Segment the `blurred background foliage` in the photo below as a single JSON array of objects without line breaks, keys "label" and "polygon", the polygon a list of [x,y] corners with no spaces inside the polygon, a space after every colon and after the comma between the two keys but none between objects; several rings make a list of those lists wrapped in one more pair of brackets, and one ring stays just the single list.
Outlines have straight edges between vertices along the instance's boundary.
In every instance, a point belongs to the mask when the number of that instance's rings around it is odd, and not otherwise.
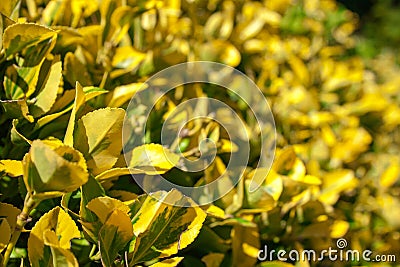
[{"label": "blurred background foliage", "polygon": [[[360,18],[360,24],[358,34],[362,41],[358,45],[358,52],[365,57],[370,58],[378,55],[383,50],[393,49],[398,51],[398,46],[400,39],[400,31],[398,27],[392,26],[400,23],[400,2],[396,0],[354,0],[356,1],[339,0],[339,2],[352,11],[358,14]],[[396,57],[398,61],[398,56],[396,56]]]},{"label": "blurred background foliage", "polygon": [[[394,1],[375,1],[291,0],[240,1],[220,0],[177,0],[155,1],[126,0],[83,1],[73,0],[26,0],[16,10],[3,10],[3,30],[12,23],[9,19],[22,23],[33,22],[58,30],[56,40],[40,39],[35,45],[46,52],[46,66],[62,61],[62,77],[52,104],[43,112],[34,112],[35,98],[22,89],[15,95],[6,80],[13,81],[13,68],[27,67],[17,59],[24,58],[26,50],[2,52],[2,86],[0,95],[5,110],[11,100],[21,100],[22,104],[1,115],[1,159],[20,160],[29,147],[24,140],[44,139],[53,136],[63,140],[68,123],[69,107],[77,80],[89,92],[92,85],[102,92],[88,102],[81,115],[102,107],[126,107],[128,101],[151,74],[175,64],[196,60],[209,60],[223,63],[241,70],[256,83],[268,99],[275,117],[277,132],[277,154],[271,171],[262,187],[254,194],[249,194],[248,183],[258,159],[257,138],[252,139],[252,160],[242,182],[230,193],[206,209],[209,214],[196,241],[180,253],[182,266],[271,266],[257,260],[257,253],[265,244],[271,249],[314,249],[318,251],[336,246],[337,238],[347,238],[350,248],[360,250],[370,249],[377,255],[400,254],[400,70],[397,62],[400,33],[398,3]],[[211,88],[193,85],[188,91],[177,90],[156,107],[156,111],[149,124],[153,127],[147,142],[156,142],[159,123],[176,104],[185,99],[213,94],[233,105],[257,136],[248,108],[232,95]],[[218,160],[202,173],[186,174],[174,169],[165,175],[170,179],[192,186],[211,181],[223,172],[227,163],[224,148],[221,144]],[[142,193],[129,177],[122,176],[100,182],[108,195],[126,201]],[[194,123],[179,145],[189,152],[198,145],[198,137],[211,135],[222,144],[226,135],[210,122],[200,126]],[[20,206],[22,201],[16,180],[2,174],[0,201]],[[309,262],[290,262],[298,266],[376,266],[373,262],[331,262],[327,260],[321,263]],[[87,244],[75,242],[73,249],[80,262],[89,265]],[[33,221],[58,204],[59,200],[44,201],[35,211]],[[20,242],[21,254],[14,257],[26,257],[26,236]],[[72,199],[70,210],[79,209],[79,201]],[[16,32],[14,36],[23,36],[23,32]],[[390,266],[396,263],[387,263],[380,266]]]}]

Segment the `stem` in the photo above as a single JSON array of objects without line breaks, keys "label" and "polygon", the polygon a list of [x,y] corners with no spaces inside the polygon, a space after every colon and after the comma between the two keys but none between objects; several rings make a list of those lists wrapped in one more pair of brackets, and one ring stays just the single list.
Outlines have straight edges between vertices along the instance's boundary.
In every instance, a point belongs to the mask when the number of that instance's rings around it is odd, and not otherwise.
[{"label": "stem", "polygon": [[109,75],[109,72],[107,71],[105,71],[102,78],[101,82],[99,86],[100,88],[104,89],[105,86]]},{"label": "stem", "polygon": [[15,230],[12,234],[12,236],[10,242],[8,243],[6,251],[4,255],[3,262],[3,267],[6,267],[9,260],[11,254],[15,246],[24,227],[28,221],[30,212],[35,208],[36,204],[36,202],[32,199],[30,194],[28,193],[25,199],[24,206],[22,212],[17,216],[17,220]]}]

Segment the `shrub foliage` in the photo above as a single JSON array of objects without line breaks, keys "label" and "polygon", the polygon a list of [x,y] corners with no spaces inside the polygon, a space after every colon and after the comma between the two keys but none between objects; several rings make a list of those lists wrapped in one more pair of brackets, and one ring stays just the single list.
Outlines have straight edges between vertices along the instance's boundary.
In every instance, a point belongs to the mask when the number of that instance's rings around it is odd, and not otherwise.
[{"label": "shrub foliage", "polygon": [[[3,0],[0,6],[0,103],[2,107],[0,121],[0,258],[3,265],[62,266],[250,266],[290,266],[286,263],[257,261],[258,252],[266,245],[271,249],[321,250],[336,246],[336,239],[345,238],[349,243],[348,248],[359,250],[371,249],[377,254],[399,254],[400,222],[399,178],[400,168],[400,83],[399,70],[391,54],[383,54],[367,61],[357,55],[357,38],[352,34],[357,28],[357,17],[331,0],[295,1],[171,0],[161,1],[123,0],[83,1],[73,0]],[[147,78],[168,66],[194,60],[221,62],[241,70],[255,82],[270,102],[277,128],[277,150],[271,171],[261,170],[266,180],[256,192],[250,193],[249,184],[260,156],[257,127],[248,107],[236,97],[219,88],[195,84],[176,89],[156,105],[153,115],[149,117],[145,145],[134,148],[131,162],[126,165],[122,153],[122,126],[128,101],[144,86]],[[143,193],[130,177],[129,170],[145,176],[163,174],[171,181],[184,186],[196,186],[211,182],[223,173],[228,162],[227,152],[235,146],[214,121],[189,122],[187,135],[179,139],[176,147],[165,148],[158,144],[161,123],[180,101],[201,96],[216,97],[231,105],[244,121],[251,135],[251,152],[248,167],[243,178],[231,192],[211,205],[199,206],[176,190],[155,192],[159,198],[171,203],[187,203],[186,207],[169,205]],[[175,168],[180,159],[174,154],[179,150],[192,159],[198,157],[198,139],[209,137],[218,144],[216,160],[205,170],[197,173],[186,173]],[[150,162],[139,161],[144,146],[152,152]],[[318,265],[316,262],[297,261],[296,266]],[[177,161],[165,161],[165,152]],[[156,167],[150,172],[148,166]]]}]

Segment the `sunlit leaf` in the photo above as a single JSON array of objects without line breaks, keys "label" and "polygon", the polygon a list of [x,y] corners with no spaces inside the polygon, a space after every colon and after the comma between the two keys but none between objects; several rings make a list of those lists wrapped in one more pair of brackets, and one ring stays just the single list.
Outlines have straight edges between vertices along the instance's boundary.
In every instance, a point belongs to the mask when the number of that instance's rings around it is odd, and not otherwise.
[{"label": "sunlit leaf", "polygon": [[116,87],[113,91],[112,96],[108,104],[109,107],[120,107],[125,103],[129,101],[138,91],[143,90],[147,87],[147,85],[143,83],[134,83],[130,84]]},{"label": "sunlit leaf", "polygon": [[75,98],[72,109],[69,121],[65,135],[64,140],[65,145],[73,146],[74,142],[73,133],[74,135],[75,124],[77,113],[80,107],[84,104],[85,98],[83,89],[79,82],[76,82],[75,91]]},{"label": "sunlit leaf", "polygon": [[[115,108],[108,108],[104,109],[101,109],[88,113],[79,120],[74,134],[74,147],[82,152],[87,161],[88,167],[91,171],[95,175],[111,168],[115,164],[122,149],[122,125],[125,113],[124,110]],[[99,121],[101,121],[101,125],[99,128]]]},{"label": "sunlit leaf", "polygon": [[239,224],[235,224],[232,230],[231,234],[233,243],[232,242],[233,257],[232,261],[234,266],[251,266],[256,263],[260,245],[259,238],[258,229],[255,227],[247,227]]},{"label": "sunlit leaf", "polygon": [[39,140],[32,141],[30,152],[23,158],[24,172],[24,181],[28,191],[36,195],[37,198],[46,197],[46,193],[48,193],[59,196],[65,193],[73,191],[88,181],[88,176],[86,163],[81,153],[73,148],[63,145],[56,147],[52,147]]},{"label": "sunlit leaf", "polygon": [[344,236],[347,232],[348,231],[350,226],[348,222],[347,221],[339,220],[335,220],[332,226],[330,237],[331,235],[331,238],[340,238]]},{"label": "sunlit leaf", "polygon": [[59,57],[55,57],[51,64],[46,76],[45,81],[42,86],[38,91],[38,93],[35,97],[35,101],[31,108],[31,112],[34,117],[40,116],[49,111],[52,106],[56,100],[59,85],[61,77],[62,67],[62,63]]},{"label": "sunlit leaf", "polygon": [[178,265],[183,259],[183,257],[174,257],[169,259],[163,260],[154,264],[150,265],[150,267],[174,267]]},{"label": "sunlit leaf", "polygon": [[177,165],[180,157],[161,145],[157,144],[146,144],[138,147],[133,150],[131,156],[131,160],[129,166],[143,170],[148,174],[160,174],[164,173],[172,168]]},{"label": "sunlit leaf", "polygon": [[[54,46],[57,35],[57,32],[43,26],[31,23],[24,23],[18,24],[18,23],[10,26],[4,31],[3,40],[3,48],[7,56],[17,53],[23,50],[30,51],[33,53],[27,54],[30,57],[25,59],[29,67],[35,65],[41,61]],[[36,49],[36,53],[34,52]]]},{"label": "sunlit leaf", "polygon": [[182,207],[165,204],[149,196],[144,201],[139,210],[132,219],[134,232],[136,237],[135,244],[133,251],[133,262],[136,263],[149,260],[160,257],[166,257],[175,254],[180,250],[186,247],[195,240],[205,219],[206,214],[190,200],[177,191],[173,190],[168,193],[164,192],[154,193],[159,195],[164,202],[178,204],[191,204],[191,207]]},{"label": "sunlit leaf", "polygon": [[19,10],[20,8],[21,0],[8,0],[10,1],[5,1],[0,7],[0,13],[1,13],[14,20],[16,20],[18,17]]},{"label": "sunlit leaf", "polygon": [[107,219],[104,223],[99,232],[99,245],[101,256],[101,260],[104,266],[111,266],[113,262],[118,254],[118,252],[124,248],[128,242],[132,239],[133,235],[132,223],[128,215],[124,212],[118,209],[114,209],[109,215]]},{"label": "sunlit leaf", "polygon": [[23,175],[23,166],[21,161],[11,160],[0,160],[0,173],[4,172],[5,173],[10,176],[15,177]]},{"label": "sunlit leaf", "polygon": [[[32,229],[28,241],[28,254],[32,266],[41,266],[45,263],[59,258],[59,252],[64,255],[64,249],[68,251],[71,247],[70,243],[71,239],[80,237],[80,233],[74,221],[61,208],[56,207],[41,217]],[[72,254],[68,254],[66,258],[69,258],[68,262],[68,266],[77,266],[77,262]],[[54,248],[57,251],[53,251]]]}]

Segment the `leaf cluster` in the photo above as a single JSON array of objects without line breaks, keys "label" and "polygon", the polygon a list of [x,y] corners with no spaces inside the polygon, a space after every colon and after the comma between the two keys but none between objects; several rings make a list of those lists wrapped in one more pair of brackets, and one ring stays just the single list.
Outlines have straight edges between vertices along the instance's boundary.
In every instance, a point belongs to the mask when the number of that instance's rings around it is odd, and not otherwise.
[{"label": "leaf cluster", "polygon": [[[357,54],[357,40],[352,34],[357,28],[357,19],[352,13],[330,0],[312,1],[219,1],[179,1],[105,0],[101,1],[55,0],[4,0],[0,6],[0,152],[0,265],[41,266],[253,266],[292,266],[288,263],[257,261],[258,252],[265,245],[272,249],[322,250],[336,245],[336,239],[345,237],[356,250],[373,249],[376,254],[399,254],[399,225],[400,125],[399,69],[391,54],[382,54],[367,62]],[[277,126],[277,151],[271,170],[256,168],[260,157],[260,133],[250,108],[236,95],[216,86],[196,84],[179,87],[159,100],[146,123],[147,135],[124,145],[122,139],[123,123],[128,102],[138,91],[147,90],[145,81],[152,74],[169,66],[193,60],[207,60],[223,63],[241,70],[255,82],[270,102]],[[170,181],[183,186],[200,186],[211,182],[223,175],[229,160],[229,153],[238,148],[226,131],[212,120],[194,120],[185,125],[185,130],[169,148],[160,145],[161,125],[182,101],[203,96],[214,97],[230,105],[244,122],[251,146],[250,158],[243,177],[231,192],[210,205],[200,206],[176,190],[146,195],[129,175],[133,173],[151,181],[151,176],[160,174]],[[204,171],[193,173],[181,171],[179,152],[192,161],[208,151],[206,147],[200,151],[200,142],[207,137],[217,146],[216,158]],[[145,124],[138,105],[128,126],[130,131],[140,133]],[[175,124],[189,116],[207,113],[206,106],[173,115]],[[249,188],[251,179],[264,181],[254,193]],[[132,147],[128,162],[124,161],[123,147]],[[317,262],[291,262],[297,266],[315,266]],[[248,94],[247,88],[239,88],[238,95]]]}]

